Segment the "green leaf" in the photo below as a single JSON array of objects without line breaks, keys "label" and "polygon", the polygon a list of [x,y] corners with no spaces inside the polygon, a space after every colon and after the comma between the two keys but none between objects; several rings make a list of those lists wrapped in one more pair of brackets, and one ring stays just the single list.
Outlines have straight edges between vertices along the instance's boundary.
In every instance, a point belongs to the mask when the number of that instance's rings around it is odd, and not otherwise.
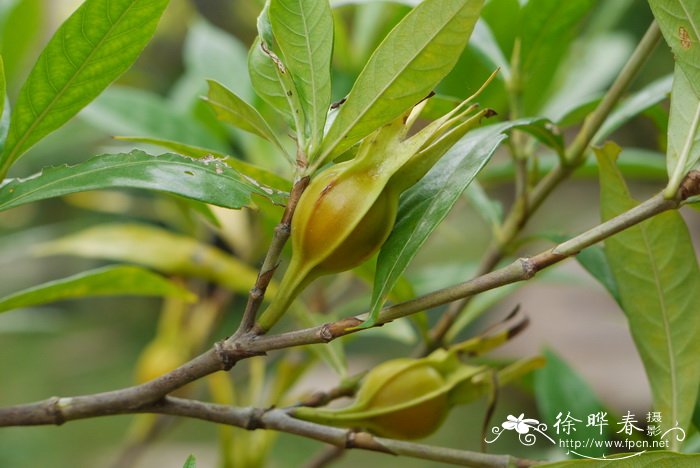
[{"label": "green leaf", "polygon": [[304,113],[312,150],[317,149],[323,134],[324,126],[331,99],[331,84],[330,69],[333,44],[333,18],[328,0],[318,0],[311,2],[304,0],[271,0],[269,8],[269,19],[275,39],[282,53],[284,62],[290,73],[296,86]]},{"label": "green leaf", "polygon": [[[42,243],[35,247],[33,253],[40,256],[55,255],[67,255],[98,259],[105,259],[142,265],[164,273],[198,277],[213,281],[234,291],[246,294],[257,278],[257,272],[221,250],[199,242],[192,238],[167,231],[156,227],[138,224],[107,224],[85,229],[58,239]],[[274,294],[274,284],[270,296]]]},{"label": "green leaf", "polygon": [[[570,412],[571,416],[581,421],[574,424],[576,428],[567,437],[574,441],[597,440],[603,441],[608,439],[615,426],[616,419],[608,413],[593,391],[583,379],[559,356],[550,350],[546,350],[544,354],[547,362],[546,366],[535,373],[535,394],[538,410],[540,415],[550,428],[556,420],[558,414],[562,411],[564,417]],[[584,446],[576,451],[585,456],[599,457],[605,454],[605,448],[588,447]],[[606,426],[588,426],[588,415],[594,415],[598,413],[605,413]]]},{"label": "green leaf", "polygon": [[225,151],[228,147],[227,142],[191,117],[185,114],[176,112],[170,102],[155,93],[139,89],[119,86],[113,86],[83,110],[80,117],[109,135],[137,135],[178,141],[187,144],[205,147],[212,147],[220,151]]},{"label": "green leaf", "polygon": [[61,300],[89,297],[110,296],[163,296],[180,298],[191,302],[196,300],[196,296],[183,287],[165,279],[161,276],[143,268],[132,266],[119,265],[92,270],[50,282],[20,291],[0,299],[0,312],[44,304]]},{"label": "green leaf", "polygon": [[387,296],[427,238],[446,216],[461,194],[489,160],[495,150],[507,136],[503,133],[508,127],[504,125],[495,125],[470,132],[451,148],[424,178],[401,196],[400,205],[395,227],[379,253],[370,310],[370,317],[374,317],[382,306]]},{"label": "green leaf", "polygon": [[[629,228],[605,241],[605,250],[618,287],[622,307],[628,319],[632,335],[645,367],[651,386],[655,410],[663,413],[662,427],[668,429],[677,422],[683,429],[688,427],[697,396],[700,379],[700,368],[697,364],[697,357],[700,353],[700,342],[697,338],[700,322],[700,272],[687,228],[681,216],[675,211],[662,213],[636,226]],[[613,144],[607,144],[604,148],[595,150],[600,169],[602,219],[607,220],[632,208],[638,204],[630,195],[622,177],[614,162],[620,149]],[[677,445],[676,441],[671,441],[672,449]]]},{"label": "green leaf", "polygon": [[585,249],[578,254],[576,258],[583,268],[587,270],[595,279],[599,281],[617,302],[620,303],[620,298],[617,285],[607,257],[602,247],[598,246],[592,246]]},{"label": "green leaf", "polygon": [[672,75],[667,75],[651,83],[627,98],[610,114],[596,134],[593,140],[596,144],[600,143],[616,130],[636,116],[653,106],[661,102],[666,99],[671,91],[673,80]]},{"label": "green leaf", "polygon": [[274,63],[268,54],[263,51],[262,44],[259,36],[253,43],[249,52],[248,59],[248,67],[252,85],[257,94],[261,98],[280,114],[284,116],[288,123],[293,124],[294,119],[288,98],[278,76],[278,72]]},{"label": "green leaf", "polygon": [[213,80],[208,80],[209,88],[208,96],[205,100],[215,112],[218,119],[233,125],[241,129],[259,136],[268,140],[277,145],[284,154],[288,156],[284,147],[279,141],[273,131],[268,124],[256,109],[222,85]]},{"label": "green leaf", "polygon": [[[583,268],[604,287],[619,304],[620,300],[618,288],[608,260],[602,247],[597,245],[586,248],[576,255],[576,259]],[[562,243],[570,239],[570,236],[555,234],[545,234],[544,237],[553,242],[558,243]]]},{"label": "green leaf", "polygon": [[454,66],[467,42],[481,10],[483,0],[426,0],[414,8],[388,35],[375,51],[356,81],[345,102],[323,140],[317,164],[323,164],[330,158],[339,155],[376,129],[392,121],[429,94]]},{"label": "green leaf", "polygon": [[666,159],[669,178],[668,192],[671,196],[676,192],[684,176],[700,162],[700,99],[692,91],[688,78],[681,67],[676,66],[674,74],[674,80],[668,129],[667,155]]},{"label": "green leaf", "polygon": [[177,153],[184,156],[199,159],[214,157],[220,159],[235,170],[267,187],[273,188],[281,192],[290,192],[292,185],[290,181],[262,167],[235,158],[216,151],[212,149],[204,148],[186,144],[176,141],[154,138],[117,136],[115,139],[158,146]]},{"label": "green leaf", "polygon": [[183,466],[183,468],[197,468],[197,464],[194,455],[189,455]]},{"label": "green leaf", "polygon": [[544,103],[552,89],[552,78],[565,55],[581,21],[593,4],[592,0],[539,0],[526,3],[521,9],[520,32],[520,53],[518,58],[519,68],[512,73],[519,73],[519,82],[525,84],[523,94],[523,104],[525,115],[535,115]]},{"label": "green leaf", "polygon": [[252,205],[252,193],[269,198],[275,203],[284,204],[285,194],[262,186],[246,178],[216,158],[198,160],[174,154],[155,156],[136,150],[126,154],[110,154],[99,156],[73,166],[63,166],[48,168],[40,173],[25,179],[7,179],[0,187],[0,211],[28,203],[78,192],[112,188],[136,188],[161,191],[224,207],[236,209]]},{"label": "green leaf", "polygon": [[46,25],[47,19],[50,14],[43,0],[7,0],[0,3],[0,51],[5,63],[5,71],[10,88],[13,88],[13,84],[19,86],[26,67],[31,65],[28,59],[34,59],[33,54],[35,48],[40,42],[43,37],[43,29]]},{"label": "green leaf", "polygon": [[6,82],[4,64],[2,56],[0,56],[0,155],[4,146],[9,126],[10,112],[10,107],[7,96]]},{"label": "green leaf", "polygon": [[301,147],[305,147],[306,143],[304,120],[305,116],[299,98],[298,90],[283,61],[278,55],[279,51],[273,35],[268,13],[269,13],[270,0],[266,0],[263,8],[257,20],[258,36],[251,47],[248,58],[251,81],[256,92],[274,109],[286,117],[289,124],[296,130],[297,142]]},{"label": "green leaf", "polygon": [[[2,56],[0,56],[0,116],[4,114],[4,110],[6,101],[6,96],[7,92],[6,87],[6,82],[5,75],[4,64]],[[0,135],[0,146],[5,142],[1,141],[4,139],[4,135]]]},{"label": "green leaf", "polygon": [[700,455],[696,454],[685,454],[667,451],[651,451],[649,452],[641,452],[617,454],[606,456],[607,460],[571,460],[537,465],[543,468],[567,468],[572,467],[611,468],[654,468],[658,467],[689,468],[696,468],[700,462]]},{"label": "green leaf", "polygon": [[688,79],[689,85],[696,97],[700,100],[700,3],[695,0],[649,0],[649,4],[663,34],[664,38],[670,47],[676,62],[686,75]]},{"label": "green leaf", "polygon": [[159,19],[169,0],[86,0],[77,11],[62,24],[45,48],[22,88],[13,113],[7,142],[0,160],[0,179],[4,178],[9,168],[24,152],[48,134],[61,126],[98,95],[113,81],[129,68],[139,55],[154,33]]}]

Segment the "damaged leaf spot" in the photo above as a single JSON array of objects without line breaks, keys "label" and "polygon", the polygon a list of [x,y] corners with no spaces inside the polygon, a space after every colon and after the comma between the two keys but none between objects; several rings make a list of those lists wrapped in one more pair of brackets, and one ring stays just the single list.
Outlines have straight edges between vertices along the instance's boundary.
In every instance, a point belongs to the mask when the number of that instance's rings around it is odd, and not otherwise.
[{"label": "damaged leaf spot", "polygon": [[692,45],[692,43],[690,35],[687,29],[682,26],[680,26],[678,31],[679,35],[680,44],[683,49],[688,50]]}]

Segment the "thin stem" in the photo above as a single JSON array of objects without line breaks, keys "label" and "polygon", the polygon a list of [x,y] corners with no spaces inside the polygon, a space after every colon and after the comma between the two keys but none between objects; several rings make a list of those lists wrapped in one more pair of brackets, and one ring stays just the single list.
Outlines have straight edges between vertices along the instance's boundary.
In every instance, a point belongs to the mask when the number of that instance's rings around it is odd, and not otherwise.
[{"label": "thin stem", "polygon": [[[681,197],[671,200],[666,199],[662,194],[658,194],[650,199],[626,212],[599,225],[563,243],[529,258],[521,258],[506,266],[468,281],[421,296],[411,300],[383,308],[378,317],[376,326],[428,309],[442,305],[508,284],[530,279],[539,271],[578,253],[582,250],[625,229],[660,213],[680,206]],[[314,343],[327,343],[337,338],[358,331],[351,329],[364,322],[362,315],[343,319],[316,327],[275,335],[260,337],[242,345],[248,351],[257,353]],[[685,197],[700,192],[700,172],[694,171],[686,180],[682,191]]]},{"label": "thin stem", "polygon": [[[488,254],[481,264],[477,274],[484,274],[496,266],[505,255],[507,247],[518,235],[532,215],[559,184],[570,176],[576,168],[584,162],[588,147],[594,139],[598,131],[616,104],[635,78],[661,39],[661,35],[657,22],[653,21],[633,53],[597,107],[585,120],[580,130],[566,151],[564,160],[552,169],[532,190],[522,194],[515,201],[500,231],[501,235],[487,249]],[[430,332],[431,342],[427,343],[426,350],[428,351],[442,345],[444,338],[468,303],[468,299],[453,303]]]},{"label": "thin stem", "polygon": [[308,176],[299,179],[294,185],[290,194],[287,205],[280,222],[275,228],[273,238],[254,286],[250,291],[248,299],[241,323],[236,334],[247,333],[253,328],[259,308],[263,301],[268,286],[279,264],[279,259],[283,249],[291,233],[291,221],[298,202],[302,194],[308,185],[310,180]]}]

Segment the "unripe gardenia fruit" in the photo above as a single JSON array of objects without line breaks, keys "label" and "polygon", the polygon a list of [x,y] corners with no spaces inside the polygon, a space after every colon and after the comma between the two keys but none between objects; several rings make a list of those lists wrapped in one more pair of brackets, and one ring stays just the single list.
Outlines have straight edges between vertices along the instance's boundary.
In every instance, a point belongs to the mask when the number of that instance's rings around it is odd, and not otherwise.
[{"label": "unripe gardenia fruit", "polygon": [[291,226],[292,248],[292,259],[273,302],[261,316],[257,326],[259,332],[267,331],[282,315],[302,289],[318,276],[345,271],[356,267],[377,252],[389,235],[395,223],[400,194],[423,176],[441,156],[469,130],[477,125],[483,117],[493,115],[492,111],[485,109],[465,119],[475,110],[476,106],[465,107],[469,99],[450,112],[411,136],[407,135],[427,101],[422,102],[396,120],[378,129],[361,143],[356,156],[351,160],[334,165],[319,173],[311,182],[298,202]]},{"label": "unripe gardenia fruit", "polygon": [[441,349],[425,358],[419,359],[401,358],[388,361],[372,369],[365,378],[353,404],[341,409],[309,408],[302,407],[293,409],[292,416],[319,423],[350,428],[362,428],[380,436],[401,439],[416,439],[428,436],[440,427],[453,404],[453,392],[459,385],[484,372],[487,368],[468,366],[461,363],[453,353]]},{"label": "unripe gardenia fruit", "polygon": [[473,366],[463,363],[459,358],[460,353],[488,350],[507,340],[510,335],[507,331],[484,340],[477,338],[455,345],[447,350],[440,349],[421,359],[400,358],[387,361],[372,369],[364,378],[353,403],[345,408],[327,408],[299,407],[289,410],[292,416],[317,423],[354,429],[363,429],[379,436],[400,439],[418,439],[428,436],[438,429],[453,406],[472,402],[494,391],[494,381],[502,385],[544,365],[542,358],[525,358],[498,370],[494,379],[491,373],[497,370],[484,366]]}]

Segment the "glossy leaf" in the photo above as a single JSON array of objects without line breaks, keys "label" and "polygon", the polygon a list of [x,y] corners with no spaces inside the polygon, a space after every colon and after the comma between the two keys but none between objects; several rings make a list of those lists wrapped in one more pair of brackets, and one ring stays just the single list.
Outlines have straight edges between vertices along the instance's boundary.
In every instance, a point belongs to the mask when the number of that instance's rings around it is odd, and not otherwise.
[{"label": "glossy leaf", "polygon": [[48,134],[61,126],[98,95],[113,81],[131,66],[150,39],[169,0],[87,0],[60,27],[45,48],[22,88],[14,109],[6,145],[0,160],[0,180],[12,163],[32,146]]},{"label": "glossy leaf", "polygon": [[122,265],[102,268],[88,271],[65,278],[49,282],[17,292],[0,299],[0,312],[39,305],[62,300],[88,297],[111,296],[161,296],[174,297],[193,302],[197,297],[186,289],[150,271],[139,267]]},{"label": "glossy leaf", "polygon": [[[34,253],[40,256],[55,255],[66,255],[133,263],[145,266],[167,274],[174,274],[204,278],[215,282],[234,291],[246,294],[256,280],[257,272],[221,250],[199,242],[192,238],[176,234],[160,228],[138,224],[105,224],[80,231],[61,238],[40,244],[34,249]],[[270,296],[274,294],[274,284]]]},{"label": "glossy leaf", "polygon": [[[555,423],[558,414],[562,412],[564,417],[570,412],[571,416],[582,421],[576,424],[576,430],[571,432],[568,437],[572,440],[583,441],[590,439],[603,441],[608,439],[611,431],[615,426],[616,418],[608,413],[594,392],[582,378],[559,356],[550,350],[546,350],[544,354],[547,362],[546,366],[535,373],[534,385],[538,411],[544,422],[550,427]],[[606,413],[607,426],[588,426],[587,416],[599,413]],[[576,451],[585,456],[601,456],[605,454],[605,448],[583,447]]]},{"label": "glossy leaf", "polygon": [[421,181],[402,195],[396,224],[392,232],[381,248],[377,262],[370,316],[381,308],[387,296],[427,238],[446,216],[461,194],[489,160],[500,143],[508,137],[500,131],[503,127],[497,125],[470,132],[448,151]]},{"label": "glossy leaf", "polygon": [[268,124],[256,109],[232,92],[216,81],[208,80],[209,90],[206,101],[216,114],[218,119],[228,123],[248,132],[255,134],[274,143],[286,154],[285,150]]},{"label": "glossy leaf", "polygon": [[671,87],[673,83],[673,77],[669,75],[656,80],[630,96],[623,101],[610,114],[592,140],[596,143],[601,143],[616,130],[636,116],[640,114],[652,106],[661,102],[666,99],[671,91]]},{"label": "glossy leaf", "polygon": [[269,15],[271,27],[287,68],[291,75],[298,91],[301,105],[304,111],[306,124],[309,128],[307,134],[314,149],[318,147],[323,133],[326,117],[331,101],[331,82],[330,69],[333,44],[333,18],[328,0],[318,0],[311,2],[304,0],[270,0]]},{"label": "glossy leaf", "polygon": [[[677,422],[683,429],[688,427],[697,396],[700,379],[700,368],[697,364],[697,357],[700,353],[700,340],[696,339],[700,326],[700,272],[687,228],[681,216],[675,211],[662,213],[636,226],[629,228],[605,241],[605,251],[618,287],[621,305],[628,319],[632,335],[645,367],[651,386],[655,410],[663,413],[662,427],[667,429]],[[601,180],[601,207],[603,220],[607,220],[638,205],[630,195],[615,162],[619,149],[613,144],[607,144],[604,148],[596,150]],[[672,440],[672,448],[678,444]]]},{"label": "glossy leaf", "polygon": [[200,122],[185,114],[176,112],[170,102],[155,93],[134,88],[114,86],[107,90],[81,113],[81,117],[111,136],[116,135],[134,135],[172,140],[176,140],[186,144],[215,148],[220,151],[225,151],[228,147],[228,143],[221,137],[213,133]]},{"label": "glossy leaf", "polygon": [[669,186],[674,193],[683,178],[691,169],[697,166],[700,159],[700,99],[693,92],[688,79],[682,68],[677,65],[675,70],[668,130],[668,138],[666,162],[670,181]]},{"label": "glossy leaf", "polygon": [[689,85],[698,100],[700,97],[700,3],[695,0],[649,0],[649,4],[667,43],[670,47],[676,62],[687,76]]},{"label": "glossy leaf", "polygon": [[264,185],[282,192],[286,192],[290,191],[292,185],[290,181],[262,167],[243,161],[208,148],[204,148],[185,144],[178,141],[167,140],[155,138],[117,136],[115,139],[158,146],[184,156],[199,159],[214,157],[222,160],[228,165],[243,175],[248,177]]},{"label": "glossy leaf", "polygon": [[552,78],[566,53],[581,21],[592,5],[592,0],[540,0],[526,3],[521,9],[520,32],[520,53],[517,59],[519,63],[519,82],[524,84],[523,103],[525,115],[535,115],[545,101],[551,88]]},{"label": "glossy leaf", "polygon": [[83,191],[116,188],[137,188],[167,192],[200,201],[234,209],[252,205],[252,194],[270,198],[276,203],[284,204],[285,196],[280,192],[261,186],[232,169],[220,160],[214,158],[198,160],[174,154],[153,156],[140,151],[133,151],[127,154],[102,155],[76,165],[49,168],[27,179],[8,179],[0,187],[0,211],[31,202]]},{"label": "glossy leaf", "polygon": [[455,145],[450,149],[422,180],[402,195],[396,224],[388,239],[383,245],[379,254],[370,310],[375,313],[381,308],[387,296],[427,238],[445,217],[465,189],[489,160],[495,150],[507,137],[505,132],[514,128],[527,130],[537,126],[540,120],[527,119],[493,125],[469,132]]},{"label": "glossy leaf", "polygon": [[324,139],[321,148],[318,164],[322,164],[330,158],[343,152],[381,126],[392,121],[429,94],[454,66],[466,44],[480,12],[484,0],[426,0],[414,8],[389,34],[376,50],[359,76]]}]

